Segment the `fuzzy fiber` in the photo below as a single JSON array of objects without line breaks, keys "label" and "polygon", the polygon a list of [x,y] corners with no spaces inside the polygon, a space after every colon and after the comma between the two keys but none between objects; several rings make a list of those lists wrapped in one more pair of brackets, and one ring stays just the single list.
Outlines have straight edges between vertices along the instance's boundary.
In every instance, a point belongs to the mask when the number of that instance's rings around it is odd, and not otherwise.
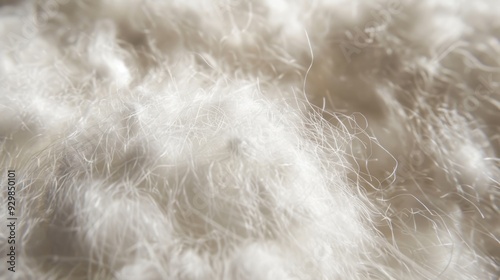
[{"label": "fuzzy fiber", "polygon": [[[500,268],[500,0],[417,0],[363,1],[341,0],[127,0],[57,0],[23,1],[1,0],[0,5],[0,174],[1,182],[0,279],[39,280],[64,279],[240,279],[245,280],[288,279],[499,279]],[[8,170],[16,170],[16,272],[8,271],[8,237],[7,184]]]}]

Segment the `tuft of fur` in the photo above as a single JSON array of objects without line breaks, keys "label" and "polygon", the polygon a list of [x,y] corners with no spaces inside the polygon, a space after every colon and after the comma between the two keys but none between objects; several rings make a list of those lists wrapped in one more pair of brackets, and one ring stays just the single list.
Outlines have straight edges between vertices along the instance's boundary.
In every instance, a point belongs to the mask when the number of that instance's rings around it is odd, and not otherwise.
[{"label": "tuft of fur", "polygon": [[[500,2],[492,0],[468,1],[407,0],[377,1],[320,0],[308,1],[236,1],[82,0],[0,1],[0,169],[2,181],[1,200],[6,201],[7,170],[17,170],[17,272],[11,273],[2,260],[1,279],[290,279],[495,279],[500,276],[500,94],[500,22],[498,18]],[[0,232],[1,253],[9,250],[5,226]],[[7,222],[7,209],[2,207],[0,219]]]}]

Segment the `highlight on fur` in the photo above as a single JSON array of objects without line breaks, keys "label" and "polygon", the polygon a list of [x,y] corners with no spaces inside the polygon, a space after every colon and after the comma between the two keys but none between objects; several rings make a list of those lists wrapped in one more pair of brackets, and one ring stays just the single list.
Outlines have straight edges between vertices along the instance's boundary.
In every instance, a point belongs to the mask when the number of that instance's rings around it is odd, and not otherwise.
[{"label": "highlight on fur", "polygon": [[[500,26],[498,1],[376,0],[250,1],[68,0],[0,1],[0,167],[3,206],[8,201],[7,178],[9,170],[15,170],[16,192],[15,269],[3,253],[11,251],[12,231],[2,225],[0,279],[460,279],[497,279],[500,275],[500,94]],[[10,222],[7,207],[1,207],[0,220]]]}]

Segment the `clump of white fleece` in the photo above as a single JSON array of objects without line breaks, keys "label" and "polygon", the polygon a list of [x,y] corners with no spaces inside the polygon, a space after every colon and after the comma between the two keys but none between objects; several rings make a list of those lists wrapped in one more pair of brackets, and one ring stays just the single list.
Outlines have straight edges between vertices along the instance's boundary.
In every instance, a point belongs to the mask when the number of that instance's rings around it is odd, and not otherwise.
[{"label": "clump of white fleece", "polygon": [[[491,0],[469,1],[405,0],[383,1],[264,1],[43,0],[37,1],[0,1],[0,168],[2,179],[1,199],[6,200],[7,169],[17,170],[17,272],[10,273],[2,260],[1,279],[406,279],[493,279],[500,276],[500,156],[500,42],[499,2]],[[0,231],[0,252],[8,251],[6,227]],[[0,219],[6,221],[8,212],[2,207]]]}]

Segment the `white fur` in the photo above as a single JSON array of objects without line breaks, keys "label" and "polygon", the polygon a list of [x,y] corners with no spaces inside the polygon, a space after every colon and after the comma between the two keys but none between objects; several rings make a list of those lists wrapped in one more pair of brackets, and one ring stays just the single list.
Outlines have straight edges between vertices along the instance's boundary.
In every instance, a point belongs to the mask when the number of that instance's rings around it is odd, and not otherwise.
[{"label": "white fur", "polygon": [[[18,216],[16,273],[8,272],[4,260],[0,266],[2,279],[464,279],[492,279],[499,277],[500,245],[499,189],[500,115],[499,83],[500,57],[500,2],[492,0],[470,1],[401,0],[387,1],[352,1],[330,0],[300,1],[238,1],[82,0],[17,1],[0,1],[0,165],[3,201],[8,197],[4,186],[8,169],[16,169]],[[2,225],[0,248],[7,252],[7,233]],[[7,211],[2,207],[0,220],[7,221]]]}]

